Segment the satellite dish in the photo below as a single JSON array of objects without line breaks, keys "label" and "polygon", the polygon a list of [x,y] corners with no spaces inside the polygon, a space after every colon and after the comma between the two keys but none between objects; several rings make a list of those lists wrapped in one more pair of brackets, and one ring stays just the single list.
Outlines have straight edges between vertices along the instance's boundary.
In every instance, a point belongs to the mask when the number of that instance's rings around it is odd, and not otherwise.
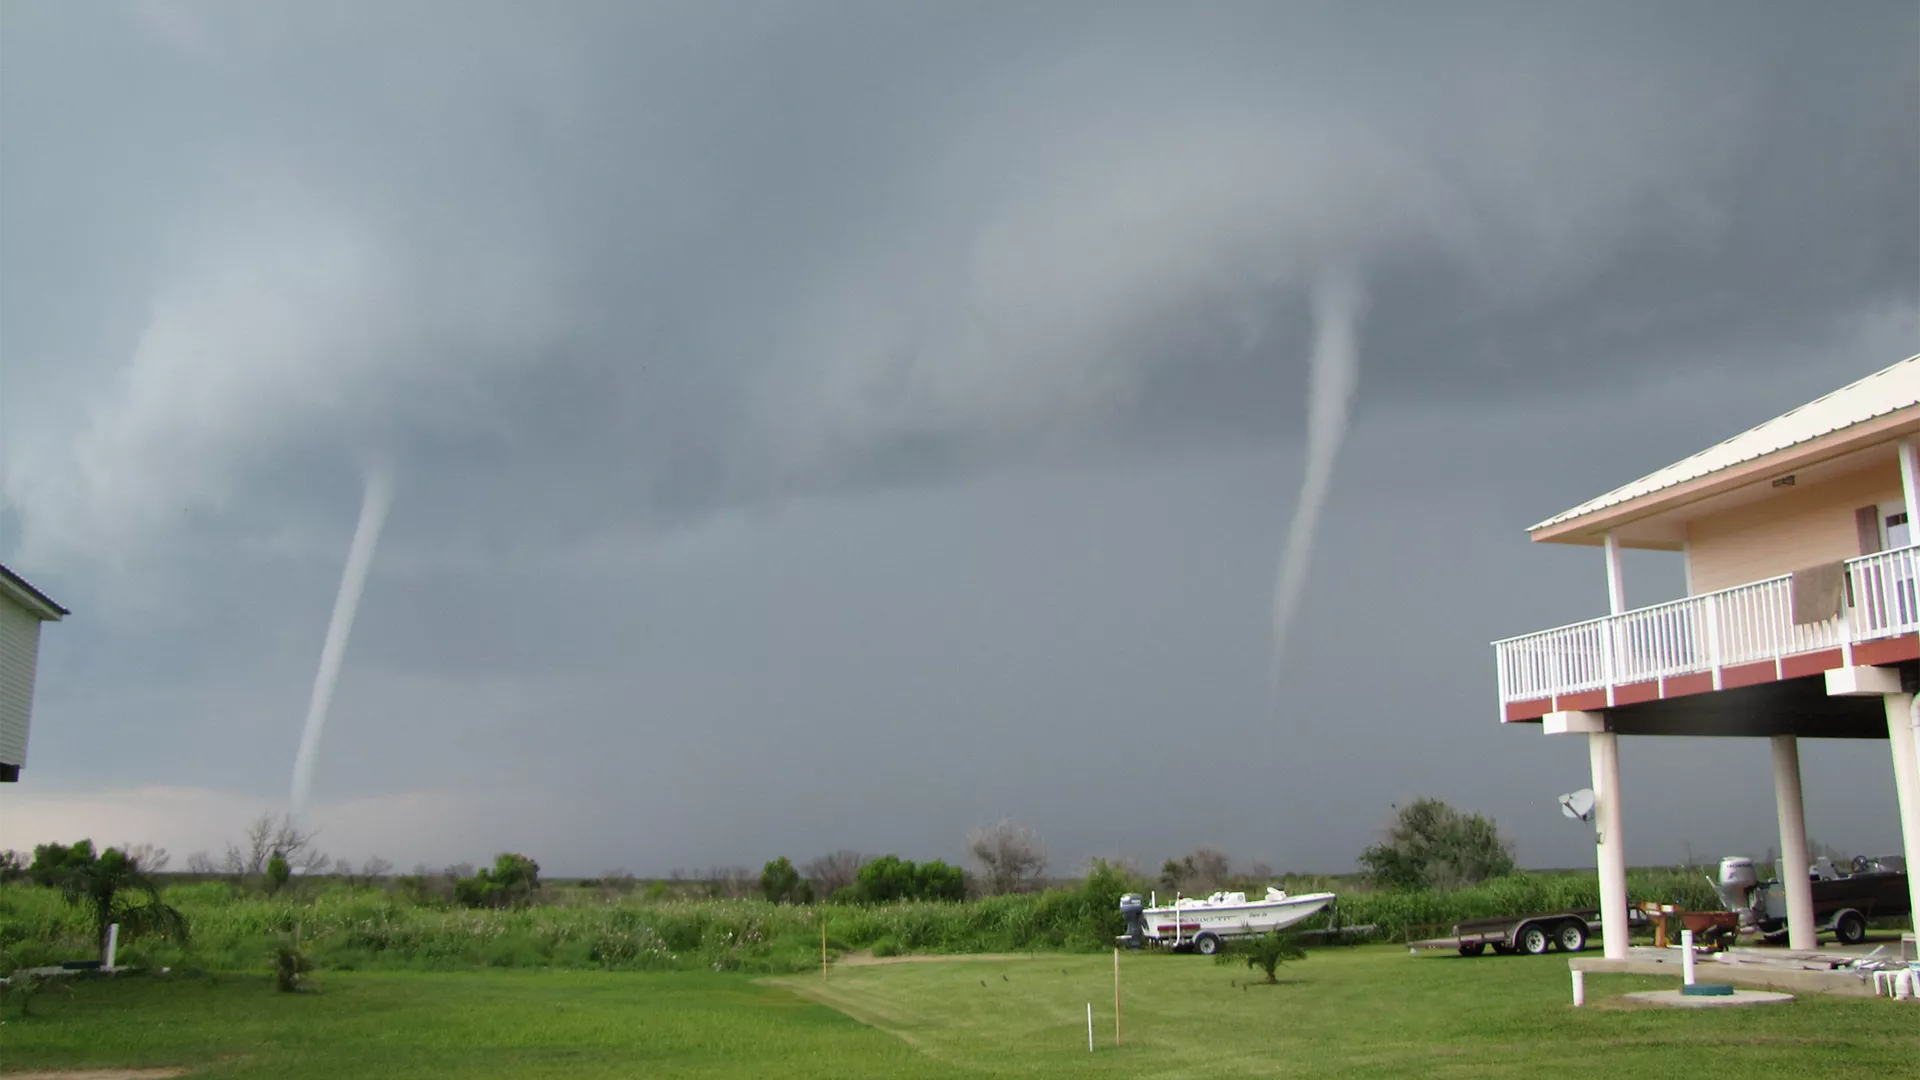
[{"label": "satellite dish", "polygon": [[1558,800],[1563,812],[1567,817],[1583,821],[1590,820],[1595,803],[1594,792],[1590,789],[1582,789],[1575,792],[1559,796]]}]

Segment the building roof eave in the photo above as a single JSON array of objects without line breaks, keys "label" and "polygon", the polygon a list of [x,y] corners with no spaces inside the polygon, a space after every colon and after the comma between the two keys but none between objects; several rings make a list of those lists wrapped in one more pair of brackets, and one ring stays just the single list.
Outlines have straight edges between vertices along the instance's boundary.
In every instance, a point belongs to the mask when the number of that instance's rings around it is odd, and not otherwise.
[{"label": "building roof eave", "polygon": [[71,612],[4,564],[0,564],[0,594],[11,599],[43,621],[58,621]]},{"label": "building roof eave", "polygon": [[1807,462],[1805,452],[1837,453],[1836,445],[1858,446],[1855,436],[1868,432],[1880,437],[1920,428],[1920,353],[1864,377],[1717,444],[1537,524],[1527,530],[1538,540],[1554,540],[1590,529],[1600,522],[1641,516],[1654,504],[1667,509],[1737,476],[1743,483],[1772,468],[1784,472]]}]

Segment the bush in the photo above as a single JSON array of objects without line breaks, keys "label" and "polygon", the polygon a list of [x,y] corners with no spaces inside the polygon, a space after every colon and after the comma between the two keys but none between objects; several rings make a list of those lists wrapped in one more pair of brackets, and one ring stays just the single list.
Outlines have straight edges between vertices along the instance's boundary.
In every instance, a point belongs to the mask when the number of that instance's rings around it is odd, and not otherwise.
[{"label": "bush", "polygon": [[503,852],[497,858],[493,868],[480,870],[474,876],[458,881],[453,892],[455,900],[468,908],[498,908],[519,906],[527,902],[534,890],[539,887],[538,864],[524,855]]},{"label": "bush", "polygon": [[1276,931],[1255,936],[1242,942],[1236,942],[1228,949],[1216,954],[1216,963],[1230,963],[1236,960],[1243,961],[1248,968],[1262,971],[1268,984],[1277,984],[1277,968],[1288,961],[1306,959],[1306,953],[1297,934],[1283,931]]},{"label": "bush", "polygon": [[811,903],[813,898],[811,887],[801,877],[798,871],[784,855],[765,864],[760,881],[760,888],[765,900],[776,903]]},{"label": "bush", "polygon": [[859,902],[868,904],[885,903],[904,900],[963,901],[967,895],[964,871],[937,859],[921,865],[894,855],[886,855],[866,863],[858,871],[853,896]]},{"label": "bush", "polygon": [[27,872],[29,879],[36,885],[51,887],[60,885],[73,869],[93,864],[97,857],[90,839],[83,839],[71,845],[52,843],[36,846],[32,863]]},{"label": "bush", "polygon": [[1479,814],[1464,814],[1441,801],[1422,797],[1400,808],[1382,843],[1369,847],[1359,858],[1378,887],[1389,890],[1415,890],[1429,888],[1458,888],[1514,873],[1515,867],[1510,844],[1500,837],[1493,822]]},{"label": "bush", "polygon": [[270,952],[276,989],[281,992],[295,992],[302,977],[311,968],[311,964],[301,951],[297,939],[289,937],[277,941]]}]

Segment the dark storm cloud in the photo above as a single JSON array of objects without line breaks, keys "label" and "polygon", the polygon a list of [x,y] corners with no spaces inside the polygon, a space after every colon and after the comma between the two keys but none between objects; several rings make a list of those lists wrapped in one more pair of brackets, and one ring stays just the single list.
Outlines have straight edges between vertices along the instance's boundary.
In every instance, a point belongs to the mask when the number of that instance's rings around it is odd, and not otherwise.
[{"label": "dark storm cloud", "polygon": [[[972,817],[1023,806],[1090,849],[1118,850],[1102,800],[1207,781],[1212,754],[1161,777],[1151,734],[1171,717],[1232,743],[1256,713],[1272,552],[1298,472],[1309,278],[1336,263],[1365,279],[1358,427],[1338,476],[1290,715],[1334,717],[1291,736],[1365,779],[1329,852],[1350,851],[1375,811],[1438,768],[1467,776],[1489,752],[1537,762],[1561,750],[1487,727],[1487,639],[1593,613],[1586,562],[1520,547],[1518,528],[1710,442],[1688,402],[1720,400],[1746,425],[1914,351],[1920,277],[1920,18],[1910,4],[1469,5],[706,3],[186,4],[16,4],[0,53],[0,549],[91,615],[51,632],[36,761],[79,769],[87,732],[117,730],[120,777],[160,759],[177,782],[261,795],[277,792],[366,464],[392,461],[400,482],[321,765],[321,797],[468,789],[483,772],[614,792],[637,817],[708,798],[740,808],[739,847],[837,845],[837,830],[779,810],[801,802],[886,844],[944,843]],[[1428,665],[1350,718],[1342,687],[1379,680],[1344,643],[1385,633]],[[1140,841],[1142,856],[1241,827],[1197,804]],[[1387,767],[1352,756],[1415,713],[1430,734]],[[649,842],[644,857],[697,859],[719,829]],[[1515,573],[1536,584],[1490,604],[1464,582]],[[861,789],[823,781],[852,759],[880,777]],[[1238,791],[1271,781],[1244,762],[1221,762]],[[860,808],[913,802],[881,831]],[[1304,793],[1317,770],[1304,758],[1279,768]],[[1486,795],[1517,807],[1538,793],[1518,783]],[[939,782],[901,764],[937,750]]]},{"label": "dark storm cloud", "polygon": [[1916,264],[1914,77],[1906,7],[1589,9],[1509,4],[1423,15],[1346,7],[1213,5],[1182,13],[1107,5],[915,10],[894,6],[393,5],[302,10],[153,3],[123,9],[30,7],[10,37],[8,234],[22,250],[62,250],[54,278],[16,259],[6,292],[11,364],[53,389],[54,420],[15,423],[6,486],[27,546],[121,548],[185,511],[285,505],[316,471],[389,455],[457,503],[520,501],[561,522],[681,517],[782,492],[924,482],[998,459],[1140,437],[1282,437],[1297,424],[1302,278],[1330,260],[1356,264],[1371,286],[1362,400],[1535,394],[1632,377],[1658,342],[1764,340],[1848,310],[1911,300]]}]

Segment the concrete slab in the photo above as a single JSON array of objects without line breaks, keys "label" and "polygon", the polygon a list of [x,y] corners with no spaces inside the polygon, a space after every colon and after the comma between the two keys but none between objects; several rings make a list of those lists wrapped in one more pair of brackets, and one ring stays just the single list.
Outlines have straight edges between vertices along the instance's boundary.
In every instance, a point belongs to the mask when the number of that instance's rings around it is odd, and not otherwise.
[{"label": "concrete slab", "polygon": [[1736,988],[1732,995],[1708,996],[1684,995],[1678,990],[1632,992],[1621,996],[1627,999],[1674,1007],[1691,1008],[1711,1008],[1789,1002],[1795,1000],[1794,995],[1777,992]]},{"label": "concrete slab", "polygon": [[[1724,982],[1749,987],[1809,994],[1874,997],[1869,974],[1853,970],[1834,968],[1853,957],[1837,950],[1821,950],[1818,954],[1794,953],[1784,950],[1756,950],[1736,949],[1731,952],[1697,956],[1697,980],[1708,982]],[[1576,955],[1569,958],[1569,969],[1600,973],[1670,976],[1678,982],[1683,970],[1681,950],[1635,946],[1626,960],[1609,960],[1597,955]]]}]

